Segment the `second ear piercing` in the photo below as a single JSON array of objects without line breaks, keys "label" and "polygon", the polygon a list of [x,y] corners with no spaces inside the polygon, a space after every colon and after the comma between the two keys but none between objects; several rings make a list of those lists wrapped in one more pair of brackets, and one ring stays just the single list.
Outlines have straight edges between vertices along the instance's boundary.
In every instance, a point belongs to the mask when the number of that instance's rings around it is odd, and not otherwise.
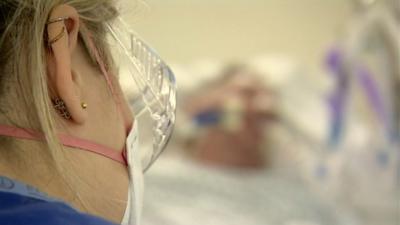
[{"label": "second ear piercing", "polygon": [[81,104],[82,109],[87,109],[88,105],[87,103],[83,102]]}]

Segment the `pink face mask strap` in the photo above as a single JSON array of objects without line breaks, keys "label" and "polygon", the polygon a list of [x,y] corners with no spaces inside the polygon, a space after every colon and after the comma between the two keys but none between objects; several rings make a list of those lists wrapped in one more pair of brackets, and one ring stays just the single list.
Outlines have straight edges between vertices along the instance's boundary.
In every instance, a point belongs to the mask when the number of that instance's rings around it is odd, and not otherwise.
[{"label": "pink face mask strap", "polygon": [[29,140],[44,140],[44,136],[33,131],[28,129],[23,129],[21,128],[4,125],[0,125],[0,136],[4,136],[18,138]]},{"label": "pink face mask strap", "polygon": [[58,136],[60,140],[63,145],[69,147],[82,149],[108,158],[127,166],[127,161],[123,151],[122,153],[116,151],[111,148],[98,144],[94,142],[74,137],[73,137],[69,135],[62,134]]},{"label": "pink face mask strap", "polygon": [[[122,154],[112,149],[102,145],[89,141],[63,134],[62,133],[59,137],[61,142],[64,146],[76,148],[86,150],[93,153],[106,157],[122,164],[126,166],[127,164],[126,157],[124,151]],[[0,136],[4,136],[17,138],[29,140],[44,141],[44,135],[32,130],[8,126],[6,125],[0,125]]]}]

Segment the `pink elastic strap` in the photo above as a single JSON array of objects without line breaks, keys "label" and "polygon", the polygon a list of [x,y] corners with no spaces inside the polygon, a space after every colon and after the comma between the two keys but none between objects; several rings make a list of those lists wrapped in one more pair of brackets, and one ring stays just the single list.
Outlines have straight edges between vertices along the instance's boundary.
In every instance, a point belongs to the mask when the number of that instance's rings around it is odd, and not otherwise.
[{"label": "pink elastic strap", "polygon": [[[64,146],[75,148],[88,151],[108,158],[127,166],[127,161],[125,155],[125,150],[121,153],[118,152],[108,147],[86,140],[74,137],[64,134],[58,135],[61,142]],[[4,125],[0,125],[0,136],[5,136],[19,138],[29,140],[43,141],[45,139],[43,134],[40,133],[33,130],[22,128],[13,127]]]}]

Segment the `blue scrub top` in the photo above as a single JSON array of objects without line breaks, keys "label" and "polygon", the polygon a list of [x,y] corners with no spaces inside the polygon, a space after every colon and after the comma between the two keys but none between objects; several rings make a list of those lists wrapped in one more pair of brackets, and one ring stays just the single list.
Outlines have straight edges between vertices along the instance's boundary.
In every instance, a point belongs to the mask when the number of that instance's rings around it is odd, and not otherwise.
[{"label": "blue scrub top", "polygon": [[49,197],[45,194],[30,186],[5,177],[0,176],[0,225],[73,225],[115,225],[115,224],[94,216],[82,213],[63,202]]}]

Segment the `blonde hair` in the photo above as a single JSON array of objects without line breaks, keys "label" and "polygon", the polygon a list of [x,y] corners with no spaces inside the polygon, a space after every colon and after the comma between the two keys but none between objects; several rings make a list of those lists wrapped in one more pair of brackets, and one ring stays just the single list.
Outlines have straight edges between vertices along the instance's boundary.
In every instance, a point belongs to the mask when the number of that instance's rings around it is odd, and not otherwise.
[{"label": "blonde hair", "polygon": [[[48,51],[45,38],[46,24],[52,9],[57,5],[66,4],[76,8],[84,25],[81,31],[81,42],[85,44],[83,32],[89,32],[97,48],[106,55],[107,49],[105,42],[105,23],[117,17],[117,11],[112,0],[1,0],[0,5],[0,106],[0,124],[6,124],[40,131],[45,136],[44,149],[40,149],[45,156],[48,164],[53,166],[59,171],[63,170],[60,166],[63,159],[62,148],[56,133],[56,120],[57,114],[53,108],[49,93],[46,63],[46,51]],[[14,143],[13,139],[0,137],[0,146],[10,146]],[[14,156],[18,156],[18,152],[14,147],[12,150],[0,151],[0,159],[11,152]],[[88,51],[88,52],[95,64],[94,56]],[[20,155],[17,160],[24,159]]]}]

